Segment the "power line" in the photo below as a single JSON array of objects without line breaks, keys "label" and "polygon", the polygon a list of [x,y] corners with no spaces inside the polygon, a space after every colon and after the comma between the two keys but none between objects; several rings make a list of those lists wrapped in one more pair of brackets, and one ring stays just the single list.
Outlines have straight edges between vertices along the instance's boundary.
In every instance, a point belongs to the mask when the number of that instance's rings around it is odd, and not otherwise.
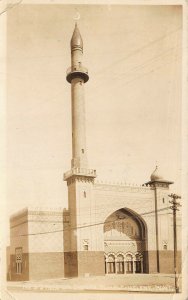
[{"label": "power line", "polygon": [[[119,81],[119,85],[122,86],[122,85],[124,86],[135,81],[136,80],[145,76],[151,73],[153,73],[153,72],[162,68],[164,68],[164,64],[161,65],[157,67],[153,67],[151,70],[139,75],[138,75],[131,79],[126,81]],[[176,56],[177,59],[174,59],[169,62],[170,63],[165,63],[165,66],[169,65],[173,62],[177,62],[181,57],[177,57],[179,56],[177,54]],[[133,69],[141,67],[140,68],[142,69],[147,64],[147,60],[144,64],[140,65],[129,70],[129,72]],[[101,84],[101,83],[97,86],[98,89]],[[113,78],[116,79],[117,81],[117,78]],[[117,84],[116,87],[117,89]]]},{"label": "power line", "polygon": [[[52,231],[41,232],[35,233],[21,234],[13,237],[17,237],[30,236],[41,235],[55,233],[61,232],[74,230],[79,229],[85,228],[92,227],[100,225],[103,225],[108,223],[112,223],[118,220],[122,220],[119,218],[116,219],[112,221],[105,222],[101,222],[97,223],[82,225],[83,226],[71,227],[65,229],[61,229]],[[151,211],[140,214],[141,216],[146,215],[153,213],[155,213],[154,209],[153,211]],[[163,211],[170,208],[171,207],[166,207],[158,210],[158,212],[161,211]],[[126,217],[125,219],[131,219],[130,217]]]},{"label": "power line", "polygon": [[172,31],[167,34],[164,35],[141,47],[135,50],[131,53],[123,58],[120,59],[115,62],[109,66],[106,66],[108,67],[102,69],[99,73],[105,72],[104,71],[104,70],[110,67],[111,67],[115,64],[120,63],[122,61],[124,61],[135,55],[144,49],[145,49],[154,44],[164,39],[168,36],[182,29],[182,27],[178,27],[177,29]]},{"label": "power line", "polygon": [[16,6],[18,6],[20,4],[22,4],[20,3],[24,0],[21,0],[13,4],[8,4],[5,8],[5,9],[0,12],[0,15],[4,14],[4,13],[13,8]]}]

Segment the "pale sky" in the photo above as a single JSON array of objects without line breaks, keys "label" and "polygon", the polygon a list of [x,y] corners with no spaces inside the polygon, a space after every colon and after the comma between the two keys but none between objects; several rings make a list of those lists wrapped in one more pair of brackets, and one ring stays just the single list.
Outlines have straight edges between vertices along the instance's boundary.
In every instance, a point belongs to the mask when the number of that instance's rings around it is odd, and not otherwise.
[{"label": "pale sky", "polygon": [[70,64],[70,41],[74,27],[74,17],[77,8],[81,16],[78,24],[84,43],[84,54],[83,63],[89,69],[90,80],[85,84],[87,151],[90,168],[97,169],[98,179],[110,181],[123,181],[140,184],[148,182],[157,162],[164,178],[176,182],[170,189],[175,192],[180,192],[181,158],[181,46],[182,23],[180,6],[166,6],[68,5],[20,5],[8,11],[7,44],[7,197],[8,212],[12,213],[29,205],[63,207],[67,205],[67,188],[62,174],[70,169],[71,153],[71,93],[70,85],[66,80],[66,71]]}]

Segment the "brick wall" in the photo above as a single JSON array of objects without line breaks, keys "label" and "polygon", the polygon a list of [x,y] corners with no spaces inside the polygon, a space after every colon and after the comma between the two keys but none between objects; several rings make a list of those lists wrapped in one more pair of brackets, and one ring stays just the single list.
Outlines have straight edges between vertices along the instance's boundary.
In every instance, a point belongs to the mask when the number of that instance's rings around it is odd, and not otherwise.
[{"label": "brick wall", "polygon": [[104,253],[103,251],[102,251],[81,251],[77,252],[66,252],[65,255],[65,277],[69,277],[86,276],[87,274],[91,276],[98,276],[105,275]]},{"label": "brick wall", "polygon": [[[167,251],[161,251],[159,252],[160,268],[160,273],[169,273],[173,274],[174,272],[174,253],[175,252],[166,250]],[[179,250],[177,253],[177,273],[181,273],[181,253]]]},{"label": "brick wall", "polygon": [[65,277],[77,277],[78,275],[78,256],[76,251],[72,251],[74,252],[65,252],[64,255],[64,273]]},{"label": "brick wall", "polygon": [[62,252],[48,252],[46,253],[30,253],[29,256],[29,268],[30,266],[29,273],[29,279],[32,280],[54,278],[59,278],[64,277],[64,253]]},{"label": "brick wall", "polygon": [[150,273],[157,273],[157,262],[156,251],[149,251],[147,252],[148,258],[148,265],[147,272]]},{"label": "brick wall", "polygon": [[86,274],[98,276],[103,275],[105,275],[105,269],[104,256],[104,252],[102,251],[81,251],[79,252],[78,253],[78,274],[79,276],[83,276]]},{"label": "brick wall", "polygon": [[[159,265],[160,273],[173,274],[174,272],[174,252],[170,250],[166,250],[162,251],[159,251]],[[156,251],[148,251],[146,255],[148,255],[148,272],[146,273],[157,273],[157,266]],[[177,273],[181,273],[181,251],[178,251],[177,254]]]}]

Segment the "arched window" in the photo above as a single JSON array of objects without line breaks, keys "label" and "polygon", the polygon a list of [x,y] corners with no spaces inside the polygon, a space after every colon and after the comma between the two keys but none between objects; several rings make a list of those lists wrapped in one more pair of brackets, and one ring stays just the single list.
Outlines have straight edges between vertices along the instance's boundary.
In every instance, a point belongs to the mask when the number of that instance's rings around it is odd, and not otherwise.
[{"label": "arched window", "polygon": [[135,259],[135,273],[141,273],[142,272],[141,263],[141,255],[140,254],[136,254]]},{"label": "arched window", "polygon": [[133,258],[131,254],[127,254],[126,257],[126,262],[125,260],[126,268],[126,273],[133,273]]},{"label": "arched window", "polygon": [[120,254],[117,256],[116,269],[117,274],[123,274],[124,272],[124,258],[122,254]]},{"label": "arched window", "polygon": [[115,259],[114,255],[110,254],[108,257],[107,262],[107,272],[108,274],[112,274],[115,273]]},{"label": "arched window", "polygon": [[22,249],[20,246],[19,248],[15,248],[16,265],[16,272],[17,274],[21,274],[22,272]]}]

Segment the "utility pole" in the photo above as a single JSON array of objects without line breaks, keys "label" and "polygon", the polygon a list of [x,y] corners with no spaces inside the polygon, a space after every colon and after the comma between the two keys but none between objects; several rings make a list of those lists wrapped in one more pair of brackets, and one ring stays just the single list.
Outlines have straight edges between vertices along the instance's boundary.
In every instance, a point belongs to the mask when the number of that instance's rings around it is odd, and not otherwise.
[{"label": "utility pole", "polygon": [[181,197],[175,194],[172,194],[168,195],[168,196],[173,199],[170,201],[169,202],[173,205],[169,207],[173,210],[173,225],[174,243],[174,265],[175,287],[175,292],[178,293],[179,293],[178,281],[177,274],[177,239],[176,222],[176,211],[180,209],[177,207],[181,205],[177,202],[177,199],[181,199]]}]

